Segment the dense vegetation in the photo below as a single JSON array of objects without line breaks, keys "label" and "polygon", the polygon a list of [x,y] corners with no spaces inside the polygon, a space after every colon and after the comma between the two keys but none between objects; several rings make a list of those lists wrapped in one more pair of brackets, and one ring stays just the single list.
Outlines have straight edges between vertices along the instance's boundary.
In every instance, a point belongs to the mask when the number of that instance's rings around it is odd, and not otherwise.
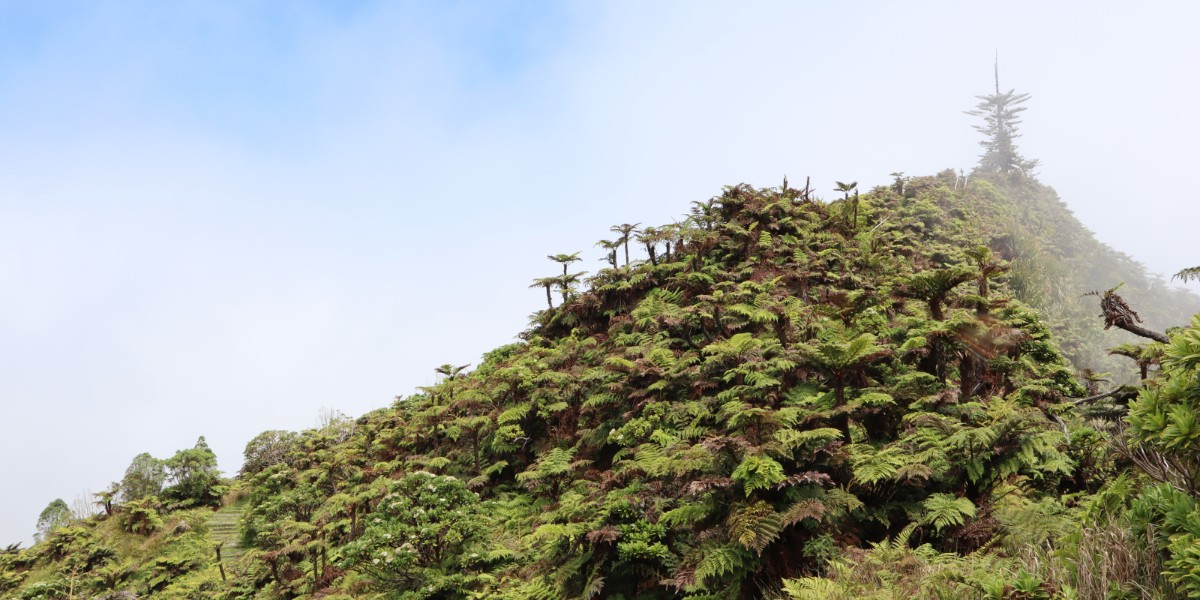
[{"label": "dense vegetation", "polygon": [[[1180,598],[1200,595],[1200,316],[1164,342],[1133,343],[1134,314],[1113,287],[1144,309],[1150,329],[1185,324],[1198,307],[1194,296],[1170,291],[1127,258],[1099,244],[1029,172],[1033,162],[994,155],[1016,149],[994,143],[998,131],[1015,138],[1009,103],[1024,99],[998,89],[980,106],[997,116],[981,168],[968,177],[949,171],[860,192],[854,184],[839,184],[840,197],[825,203],[809,189],[732,187],[692,208],[683,223],[660,227],[616,226],[617,239],[602,242],[608,266],[589,279],[569,269],[579,254],[551,255],[563,271],[536,281],[548,300],[518,343],[492,350],[477,367],[442,365],[440,383],[374,412],[299,433],[268,431],[249,442],[238,478],[218,480],[204,442],[165,461],[139,455],[122,482],[98,498],[105,511],[82,521],[49,523],[42,543],[0,554],[0,598],[689,598]],[[242,513],[240,549],[227,544],[221,561],[209,516],[220,505]],[[1120,374],[1102,391],[1105,345],[1117,346],[1138,382]],[[1104,289],[1105,312],[1124,304],[1106,332],[1089,291]]]}]

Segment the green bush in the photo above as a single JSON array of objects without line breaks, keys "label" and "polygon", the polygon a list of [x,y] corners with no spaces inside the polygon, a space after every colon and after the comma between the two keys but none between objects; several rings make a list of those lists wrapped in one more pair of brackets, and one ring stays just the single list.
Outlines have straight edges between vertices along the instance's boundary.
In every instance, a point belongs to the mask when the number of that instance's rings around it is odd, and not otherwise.
[{"label": "green bush", "polygon": [[418,471],[392,483],[389,490],[368,515],[366,528],[359,538],[346,546],[343,552],[345,567],[368,575],[389,598],[412,600],[427,598],[465,598],[464,591],[475,583],[471,565],[479,557],[478,546],[488,532],[486,522],[479,509],[479,498],[457,479]]}]

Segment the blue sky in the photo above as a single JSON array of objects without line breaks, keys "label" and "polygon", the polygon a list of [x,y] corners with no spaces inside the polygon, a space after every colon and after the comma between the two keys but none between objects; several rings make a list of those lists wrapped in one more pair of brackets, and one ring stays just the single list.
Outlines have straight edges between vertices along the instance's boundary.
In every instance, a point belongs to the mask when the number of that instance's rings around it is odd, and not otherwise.
[{"label": "blue sky", "polygon": [[1200,163],[1200,79],[1193,3],[1007,3],[1003,9],[980,3],[811,2],[728,4],[709,2],[0,2],[0,284],[0,397],[8,410],[0,428],[6,494],[0,506],[0,543],[27,537],[44,505],[118,480],[132,457],[145,450],[164,458],[204,434],[229,472],[237,468],[244,443],[262,430],[312,427],[322,406],[358,415],[431,382],[437,364],[474,362],[485,350],[511,341],[543,299],[527,282],[553,272],[545,254],[584,250],[589,271],[602,265],[593,244],[621,222],[667,223],[727,184],[777,185],[784,175],[831,191],[836,179],[882,184],[893,170],[916,174],[971,167],[979,150],[967,111],[991,86],[992,55],[1000,49],[1002,86],[1032,93],[1020,147],[1042,161],[1042,176],[1102,239],[1165,274],[1199,262],[1191,242],[1200,209],[1183,184]]}]

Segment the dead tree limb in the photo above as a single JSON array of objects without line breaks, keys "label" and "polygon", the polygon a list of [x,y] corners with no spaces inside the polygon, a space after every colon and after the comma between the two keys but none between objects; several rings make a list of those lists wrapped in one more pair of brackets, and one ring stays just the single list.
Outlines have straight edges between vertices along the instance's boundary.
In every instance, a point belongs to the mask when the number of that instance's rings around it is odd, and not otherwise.
[{"label": "dead tree limb", "polygon": [[1140,316],[1115,292],[1117,287],[1106,291],[1102,294],[1096,291],[1090,292],[1084,295],[1092,295],[1101,296],[1100,304],[1102,311],[1102,316],[1105,320],[1105,330],[1114,326],[1139,336],[1165,344],[1170,342],[1169,338],[1165,334],[1151,330],[1137,324],[1142,322]]}]

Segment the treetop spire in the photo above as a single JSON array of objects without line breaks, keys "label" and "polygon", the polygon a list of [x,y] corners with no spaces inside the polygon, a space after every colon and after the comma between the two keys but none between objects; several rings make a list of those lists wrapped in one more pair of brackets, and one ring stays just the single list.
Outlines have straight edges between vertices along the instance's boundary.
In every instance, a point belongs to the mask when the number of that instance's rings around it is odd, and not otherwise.
[{"label": "treetop spire", "polygon": [[1017,94],[1014,89],[1002,93],[999,84],[998,51],[994,63],[994,77],[995,93],[990,95],[976,96],[981,101],[974,110],[965,113],[983,118],[984,124],[974,126],[976,130],[984,134],[987,139],[979,142],[986,150],[980,157],[978,170],[997,172],[1008,174],[1015,172],[1028,175],[1036,166],[1038,161],[1026,159],[1019,154],[1014,142],[1015,138],[1019,137],[1018,128],[1020,122],[1019,113],[1026,109],[1020,105],[1030,98],[1029,94]]}]

